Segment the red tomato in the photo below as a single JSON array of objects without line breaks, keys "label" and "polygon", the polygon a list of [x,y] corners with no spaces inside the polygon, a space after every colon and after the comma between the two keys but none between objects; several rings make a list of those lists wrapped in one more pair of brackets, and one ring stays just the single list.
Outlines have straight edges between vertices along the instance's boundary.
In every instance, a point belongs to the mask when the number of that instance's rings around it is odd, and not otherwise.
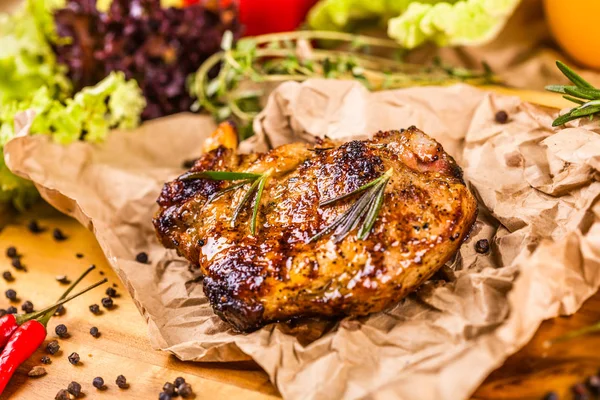
[{"label": "red tomato", "polygon": [[240,20],[245,27],[244,36],[251,36],[269,33],[281,32],[294,30],[301,25],[310,9],[318,0],[239,0],[239,4]]}]

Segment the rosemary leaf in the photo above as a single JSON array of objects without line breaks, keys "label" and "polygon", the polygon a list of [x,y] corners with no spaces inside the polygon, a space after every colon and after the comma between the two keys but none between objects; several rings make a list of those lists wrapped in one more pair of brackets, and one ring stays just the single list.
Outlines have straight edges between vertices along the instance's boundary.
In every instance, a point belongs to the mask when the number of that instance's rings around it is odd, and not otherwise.
[{"label": "rosemary leaf", "polygon": [[238,217],[240,213],[241,213],[245,206],[252,197],[258,187],[260,183],[261,179],[256,179],[252,184],[248,190],[244,195],[242,199],[234,211],[231,221],[231,227],[234,227]]},{"label": "rosemary leaf", "polygon": [[575,116],[572,116],[572,111],[558,117],[553,121],[552,125],[553,127],[560,126],[566,124],[566,123],[579,118],[580,117]]},{"label": "rosemary leaf", "polygon": [[586,107],[582,106],[573,110],[570,112],[571,116],[578,118],[580,117],[589,116],[597,113],[600,112],[600,106],[594,106]]},{"label": "rosemary leaf", "polygon": [[369,212],[368,207],[379,187],[378,184],[372,187],[353,204],[344,214],[346,214],[343,223],[338,226],[332,237],[334,243],[338,243],[344,239],[348,234],[358,227],[364,218],[365,214]]},{"label": "rosemary leaf", "polygon": [[267,180],[273,171],[273,169],[270,169],[262,175],[258,180],[258,186],[256,191],[256,195],[254,201],[252,217],[251,222],[251,233],[255,236],[259,208],[262,195]]},{"label": "rosemary leaf", "polygon": [[363,191],[379,183],[380,182],[382,177],[380,177],[368,183],[363,185],[351,192],[343,195],[338,196],[334,198],[324,201],[320,202],[319,205],[320,207],[329,205],[341,200],[345,199]]},{"label": "rosemary leaf", "polygon": [[231,181],[234,180],[250,179],[254,180],[259,178],[263,175],[259,174],[242,172],[222,171],[203,171],[199,172],[189,172],[182,175],[177,180],[191,180],[200,179],[223,180]]},{"label": "rosemary leaf", "polygon": [[583,105],[585,102],[576,98],[566,95],[565,95],[561,97],[565,98],[565,99],[578,104]]},{"label": "rosemary leaf", "polygon": [[373,202],[370,206],[369,211],[361,228],[358,233],[358,238],[361,240],[365,240],[370,233],[373,227],[378,216],[380,210],[383,204],[385,189],[387,182],[390,179],[388,178],[378,189]]},{"label": "rosemary leaf", "polygon": [[240,182],[232,185],[222,190],[221,190],[209,197],[208,202],[209,203],[213,202],[215,200],[220,197],[229,192],[234,191],[242,187],[247,184],[252,182],[252,180],[244,180]]},{"label": "rosemary leaf", "polygon": [[591,100],[595,99],[600,97],[600,91],[593,89],[585,88],[581,88],[573,86],[565,86],[564,89],[565,93],[576,97]]},{"label": "rosemary leaf", "polygon": [[567,78],[573,83],[577,86],[581,88],[593,88],[593,86],[565,64],[560,61],[556,61],[556,65]]}]

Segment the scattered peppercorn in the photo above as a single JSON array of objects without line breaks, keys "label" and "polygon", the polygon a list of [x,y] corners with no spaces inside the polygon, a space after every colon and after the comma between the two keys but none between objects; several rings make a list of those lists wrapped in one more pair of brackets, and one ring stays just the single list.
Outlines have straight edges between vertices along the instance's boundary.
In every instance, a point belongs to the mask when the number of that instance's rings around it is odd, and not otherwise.
[{"label": "scattered peppercorn", "polygon": [[116,283],[114,283],[111,285],[115,288],[117,288],[118,287]]},{"label": "scattered peppercorn", "polygon": [[11,246],[6,249],[6,256],[9,258],[14,258],[18,256],[18,254],[17,249],[13,246]]},{"label": "scattered peppercorn", "polygon": [[51,364],[52,361],[51,361],[50,357],[46,356],[43,356],[40,360],[41,363],[44,364]]},{"label": "scattered peppercorn", "polygon": [[104,271],[99,271],[100,275],[103,275],[101,276],[105,275]]},{"label": "scattered peppercorn", "polygon": [[69,362],[73,365],[77,365],[79,363],[80,359],[79,353],[73,352],[68,357]]},{"label": "scattered peppercorn", "polygon": [[30,232],[35,234],[40,233],[41,233],[46,229],[41,228],[36,220],[31,220],[28,224],[28,228]]},{"label": "scattered peppercorn", "polygon": [[182,383],[184,384],[179,385],[177,391],[180,396],[184,398],[188,398],[192,397],[193,393],[192,389],[190,384],[186,383]]},{"label": "scattered peppercorn", "polygon": [[5,293],[5,295],[8,299],[12,301],[16,301],[17,299],[17,295],[16,291],[12,289],[8,289]]},{"label": "scattered peppercorn", "polygon": [[59,228],[55,228],[53,231],[53,238],[57,241],[63,241],[67,239],[67,237]]},{"label": "scattered peppercorn", "polygon": [[101,300],[102,305],[106,308],[109,309],[113,307],[113,301],[110,297],[106,297]]},{"label": "scattered peppercorn", "polygon": [[559,400],[559,395],[555,392],[552,391],[552,392],[547,393],[543,398],[543,400]]},{"label": "scattered peppercorn", "polygon": [[172,398],[173,397],[165,392],[161,392],[159,395],[159,400],[171,400]]},{"label": "scattered peppercorn", "polygon": [[41,366],[35,366],[28,372],[28,376],[31,377],[39,377],[47,374],[46,369]]},{"label": "scattered peppercorn", "polygon": [[104,388],[104,381],[102,377],[97,377],[93,379],[93,386],[98,389],[101,390]]},{"label": "scattered peppercorn", "polygon": [[505,124],[508,120],[508,115],[506,111],[503,110],[499,110],[495,115],[495,121],[500,124]]},{"label": "scattered peppercorn", "polygon": [[90,333],[93,337],[98,338],[100,335],[100,333],[97,327],[93,327],[90,329]]},{"label": "scattered peppercorn", "polygon": [[66,275],[57,275],[55,278],[59,283],[64,284],[69,284],[70,282]]},{"label": "scattered peppercorn", "polygon": [[136,255],[136,260],[137,262],[145,264],[148,263],[148,254],[145,252],[141,252]]},{"label": "scattered peppercorn", "polygon": [[100,312],[99,306],[97,304],[93,304],[89,306],[89,310],[94,314],[98,315]]},{"label": "scattered peppercorn", "polygon": [[61,389],[57,394],[55,397],[55,400],[70,400],[70,397],[68,391],[64,389]]},{"label": "scattered peppercorn", "polygon": [[10,271],[4,271],[2,275],[5,280],[9,282],[11,282],[15,279]]},{"label": "scattered peppercorn", "polygon": [[65,305],[59,305],[56,309],[54,313],[54,316],[60,316],[65,314],[66,310],[64,306]]},{"label": "scattered peppercorn", "polygon": [[34,306],[32,302],[30,301],[26,301],[21,305],[21,309],[26,313],[30,313],[34,311]]},{"label": "scattered peppercorn", "polygon": [[11,261],[12,266],[16,269],[19,270],[24,270],[25,268],[22,263],[20,258],[18,257],[13,257]]},{"label": "scattered peppercorn", "polygon": [[480,254],[485,254],[489,252],[489,241],[486,239],[481,239],[476,242],[475,247],[476,252]]},{"label": "scattered peppercorn", "polygon": [[84,257],[84,254],[80,253],[76,253],[76,258],[80,259]]},{"label": "scattered peppercorn", "polygon": [[59,351],[60,347],[57,340],[52,340],[47,344],[46,349],[47,352],[52,355],[56,354]]},{"label": "scattered peppercorn", "polygon": [[55,333],[61,338],[67,338],[68,336],[68,330],[66,326],[67,325],[62,324],[58,324],[55,329]]},{"label": "scattered peppercorn", "polygon": [[79,383],[72,381],[68,386],[67,391],[71,394],[77,398],[80,396],[81,392],[81,386]]},{"label": "scattered peppercorn", "polygon": [[188,160],[184,160],[182,164],[182,168],[187,169],[189,169],[193,167],[197,160],[195,159],[190,159]]},{"label": "scattered peppercorn", "polygon": [[163,387],[163,392],[169,395],[169,396],[173,396],[175,393],[175,387],[172,383],[168,382],[166,382]]},{"label": "scattered peppercorn", "polygon": [[112,298],[113,298],[117,297],[117,293],[115,288],[111,287],[108,287],[106,290],[106,295]]},{"label": "scattered peppercorn", "polygon": [[7,311],[8,314],[16,314],[18,311],[16,307],[12,306],[11,306],[9,307],[8,307],[6,311]]},{"label": "scattered peppercorn", "polygon": [[179,387],[181,385],[186,382],[184,378],[182,377],[177,377],[174,382],[175,387]]},{"label": "scattered peppercorn", "polygon": [[129,386],[127,383],[126,379],[123,375],[119,375],[116,379],[116,383],[119,388],[123,389],[127,389]]}]

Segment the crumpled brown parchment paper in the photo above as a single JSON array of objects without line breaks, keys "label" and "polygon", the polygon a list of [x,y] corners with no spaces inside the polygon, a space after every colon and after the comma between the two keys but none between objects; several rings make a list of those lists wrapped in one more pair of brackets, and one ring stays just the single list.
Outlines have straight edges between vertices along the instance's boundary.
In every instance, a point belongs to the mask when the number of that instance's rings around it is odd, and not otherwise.
[{"label": "crumpled brown parchment paper", "polygon": [[[255,122],[256,135],[241,145],[243,151],[265,150],[268,143],[275,145],[322,136],[351,139],[368,136],[378,130],[397,129],[414,124],[437,139],[457,159],[480,202],[480,215],[470,238],[463,245],[457,258],[445,268],[444,279],[432,280],[390,310],[364,318],[349,318],[336,322],[309,321],[291,324],[273,324],[251,334],[237,334],[211,312],[200,283],[194,283],[185,262],[158,244],[150,222],[162,183],[180,174],[182,161],[198,156],[204,138],[215,127],[208,117],[183,114],[151,122],[134,132],[113,132],[105,144],[76,143],[66,146],[56,145],[43,136],[26,136],[31,115],[24,114],[16,121],[20,136],[5,145],[6,164],[19,175],[33,180],[47,201],[93,230],[110,263],[120,276],[147,321],[152,345],[185,360],[228,361],[252,358],[262,366],[286,399],[459,399],[468,397],[489,373],[529,340],[543,319],[574,312],[600,286],[600,207],[594,202],[600,194],[600,183],[595,180],[600,166],[600,137],[595,123],[555,130],[550,128],[554,111],[524,103],[515,97],[499,96],[463,85],[370,93],[357,82],[313,80],[302,83],[284,83],[271,95],[266,108]],[[484,238],[491,240],[491,254],[482,255],[474,252],[475,241]],[[151,265],[140,264],[133,261],[138,251],[149,251]],[[495,123],[494,114],[502,108],[510,116],[507,124]]]}]

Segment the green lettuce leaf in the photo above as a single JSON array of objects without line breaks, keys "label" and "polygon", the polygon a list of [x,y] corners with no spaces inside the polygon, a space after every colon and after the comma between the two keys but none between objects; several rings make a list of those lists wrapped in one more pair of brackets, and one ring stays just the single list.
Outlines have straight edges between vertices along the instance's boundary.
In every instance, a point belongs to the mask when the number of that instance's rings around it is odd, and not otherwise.
[{"label": "green lettuce leaf", "polygon": [[521,0],[396,0],[322,0],[309,13],[309,25],[314,29],[337,30],[351,30],[365,22],[376,20],[382,23],[387,23],[387,31],[389,36],[394,39],[402,46],[409,49],[414,48],[426,42],[433,42],[440,46],[473,45],[483,44],[491,40],[498,34]]},{"label": "green lettuce leaf", "polygon": [[[122,72],[114,72],[95,86],[84,88],[71,99],[57,100],[48,87],[41,87],[29,99],[8,103],[0,112],[0,147],[14,136],[13,122],[17,113],[30,109],[35,110],[35,116],[30,130],[31,134],[41,134],[50,135],[55,142],[67,144],[81,139],[92,142],[102,141],[111,129],[117,128],[128,129],[136,127],[140,122],[140,116],[146,104],[143,94],[135,81],[127,81]],[[32,194],[32,184],[13,175],[2,162],[0,166],[0,201],[11,199],[17,208],[21,208],[34,198]]]}]

